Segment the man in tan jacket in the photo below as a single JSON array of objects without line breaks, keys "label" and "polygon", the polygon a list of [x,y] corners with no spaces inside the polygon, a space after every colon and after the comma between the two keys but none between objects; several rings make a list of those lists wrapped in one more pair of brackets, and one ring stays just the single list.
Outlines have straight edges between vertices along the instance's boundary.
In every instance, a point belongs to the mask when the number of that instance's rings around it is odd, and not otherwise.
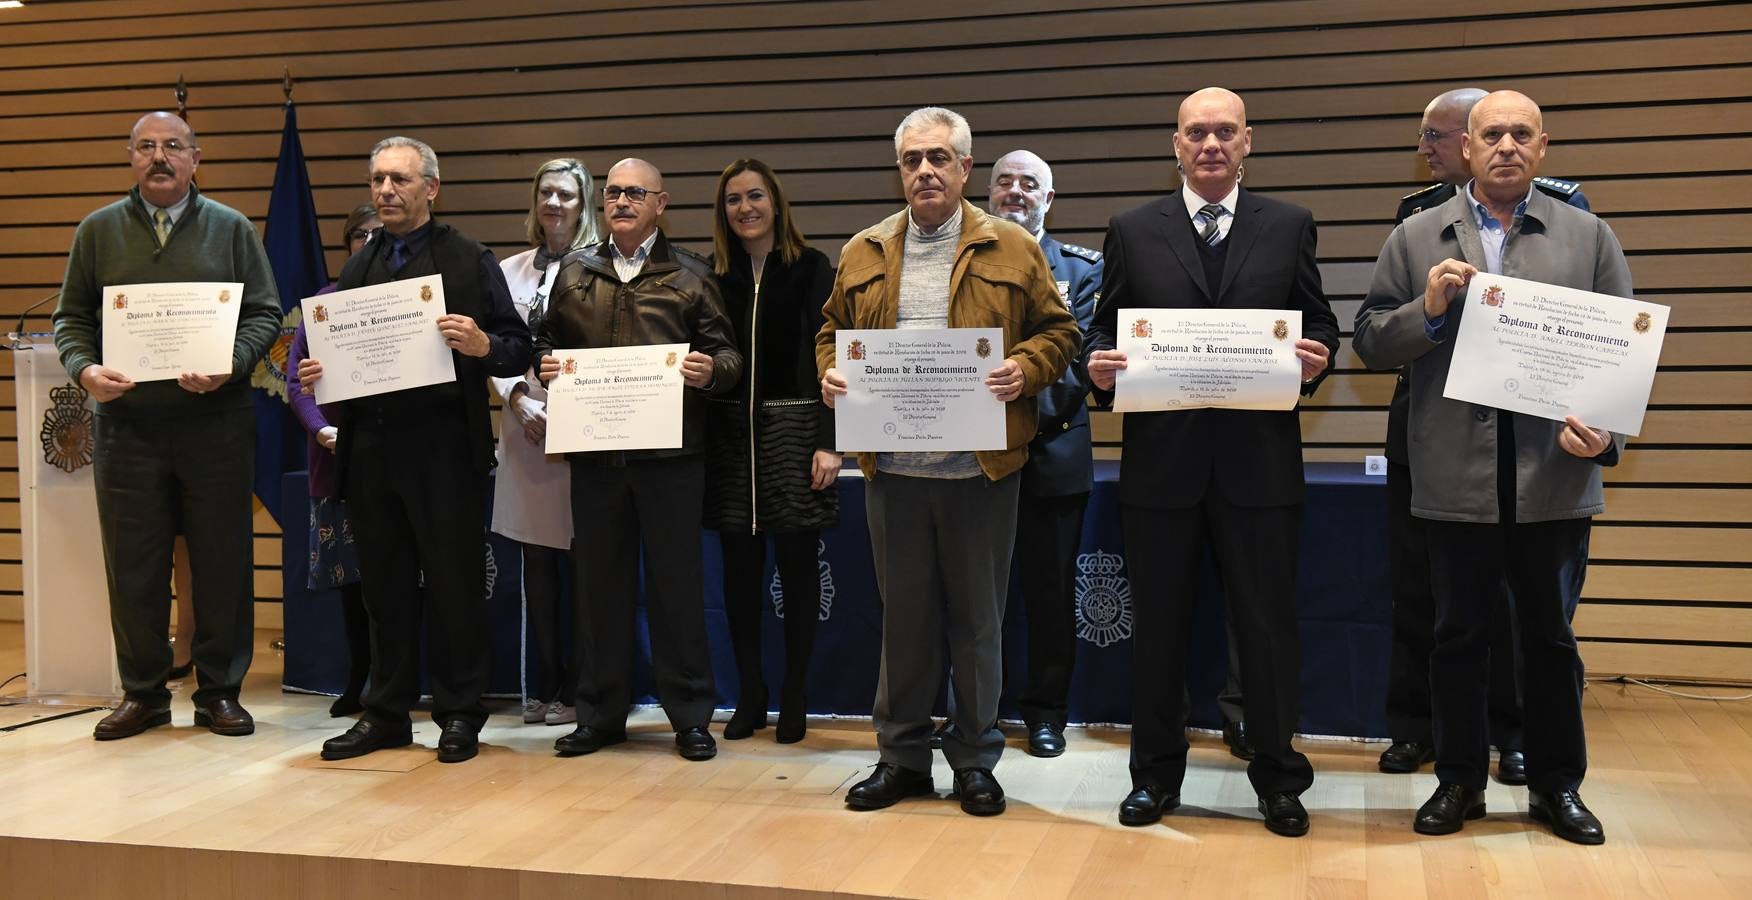
[{"label": "man in tan jacket", "polygon": [[995,724],[1002,677],[1001,633],[1022,466],[1036,428],[1036,395],[1057,380],[1078,353],[1080,338],[1075,320],[1060,297],[1049,265],[1032,234],[980,210],[961,196],[973,164],[970,129],[964,118],[948,109],[925,107],[906,116],[895,133],[896,154],[908,207],[852,238],[844,248],[816,347],[825,403],[848,393],[847,381],[836,368],[837,329],[1002,327],[1005,358],[983,380],[1005,407],[1007,448],[995,451],[860,453],[875,567],[883,602],[882,664],[873,711],[881,757],[873,775],[850,789],[845,802],[854,809],[880,809],[908,796],[931,793],[930,709],[940,677],[945,638],[951,655],[951,727],[942,744],[964,812],[992,816],[1005,810],[1004,792],[991,774],[1005,743]]}]

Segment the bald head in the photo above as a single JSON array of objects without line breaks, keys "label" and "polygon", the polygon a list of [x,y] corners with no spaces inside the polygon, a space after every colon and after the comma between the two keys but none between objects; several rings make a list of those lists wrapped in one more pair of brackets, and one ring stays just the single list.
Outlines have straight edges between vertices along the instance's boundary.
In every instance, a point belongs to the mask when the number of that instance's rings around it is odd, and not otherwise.
[{"label": "bald head", "polygon": [[633,257],[639,246],[657,230],[659,218],[667,207],[668,195],[664,192],[661,172],[649,162],[636,158],[627,158],[616,163],[609,171],[604,183],[604,214],[612,240],[624,256]]},{"label": "bald head", "polygon": [[1247,126],[1245,106],[1238,94],[1220,87],[1208,87],[1188,95],[1179,106],[1177,129],[1173,141],[1178,164],[1187,188],[1209,202],[1218,202],[1234,190],[1242,175],[1243,160],[1251,151],[1251,129]]},{"label": "bald head", "polygon": [[608,172],[609,183],[613,184],[617,174],[624,173],[638,179],[640,184],[650,190],[662,190],[662,173],[652,164],[640,158],[625,158],[615,164]]},{"label": "bald head", "polygon": [[172,207],[187,195],[201,157],[194,133],[183,118],[168,112],[158,111],[142,116],[131,129],[128,149],[131,165],[142,197],[151,205],[163,208]]},{"label": "bald head", "polygon": [[1051,169],[1045,161],[1031,151],[1019,149],[1003,155],[993,165],[988,190],[988,210],[995,215],[1016,223],[1037,236],[1043,231],[1045,217],[1055,196]]},{"label": "bald head", "polygon": [[1418,153],[1428,166],[1432,178],[1439,182],[1462,185],[1471,177],[1463,152],[1468,116],[1474,105],[1487,94],[1481,89],[1468,87],[1449,91],[1435,97],[1425,108],[1419,130]]},{"label": "bald head", "polygon": [[1486,95],[1472,108],[1467,127],[1465,153],[1479,198],[1491,206],[1511,209],[1525,197],[1544,157],[1548,142],[1539,107],[1526,95],[1513,91],[1498,91]]}]

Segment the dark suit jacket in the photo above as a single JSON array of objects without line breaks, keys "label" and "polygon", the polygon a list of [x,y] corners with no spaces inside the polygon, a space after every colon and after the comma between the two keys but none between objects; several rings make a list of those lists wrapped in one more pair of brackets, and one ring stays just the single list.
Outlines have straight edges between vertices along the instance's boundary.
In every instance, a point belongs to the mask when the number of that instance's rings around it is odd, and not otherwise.
[{"label": "dark suit jacket", "polygon": [[[1238,196],[1220,289],[1211,297],[1192,224],[1179,191],[1112,218],[1106,237],[1101,298],[1083,355],[1084,365],[1094,350],[1115,348],[1119,309],[1212,307],[1301,310],[1304,337],[1321,342],[1336,353],[1338,327],[1323,292],[1316,262],[1316,228],[1308,210],[1242,190]],[[1120,495],[1123,504],[1161,508],[1185,508],[1199,503],[1213,487],[1232,505],[1258,507],[1300,503],[1304,489],[1298,412],[1202,409],[1125,414]],[[1302,390],[1310,395],[1321,379],[1317,378]],[[1098,400],[1110,402],[1111,393],[1097,391]]]}]

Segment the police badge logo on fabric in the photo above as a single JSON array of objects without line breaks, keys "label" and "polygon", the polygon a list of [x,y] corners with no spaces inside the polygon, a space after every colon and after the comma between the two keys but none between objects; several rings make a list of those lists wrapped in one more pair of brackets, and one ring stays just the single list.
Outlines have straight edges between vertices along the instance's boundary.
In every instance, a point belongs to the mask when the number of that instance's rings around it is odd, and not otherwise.
[{"label": "police badge logo on fabric", "polygon": [[94,450],[93,413],[85,406],[88,394],[83,388],[70,383],[50,390],[51,407],[45,411],[39,435],[44,462],[69,474],[91,464]]},{"label": "police badge logo on fabric", "polygon": [[[825,541],[818,541],[818,560],[820,598],[817,614],[818,621],[824,622],[829,620],[834,599],[837,591],[833,579],[831,566],[825,559]],[[782,586],[778,573],[775,568],[769,587],[769,593],[772,600],[775,614],[781,620],[785,618],[786,610]]]},{"label": "police badge logo on fabric", "polygon": [[1133,629],[1133,610],[1128,578],[1123,575],[1124,561],[1120,555],[1098,551],[1077,556],[1076,604],[1077,637],[1103,648],[1131,638]]}]

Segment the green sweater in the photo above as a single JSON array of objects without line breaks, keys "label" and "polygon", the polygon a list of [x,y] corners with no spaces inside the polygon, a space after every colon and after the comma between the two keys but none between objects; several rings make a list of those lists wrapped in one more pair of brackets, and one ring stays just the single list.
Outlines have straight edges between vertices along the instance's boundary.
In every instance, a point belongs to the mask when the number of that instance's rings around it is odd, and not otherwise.
[{"label": "green sweater", "polygon": [[184,390],[173,380],[142,382],[112,402],[98,404],[98,414],[125,416],[181,416],[251,406],[250,373],[278,335],[282,310],[266,251],[252,223],[236,210],[204,197],[191,184],[189,203],[161,248],[137,187],[125,198],[91,213],[77,227],[53,324],[56,345],[65,368],[76,382],[84,368],[101,362],[103,289],[108,285],[183,282],[240,282],[244,285],[234,346],[231,378],[224,386],[205,395]]}]

